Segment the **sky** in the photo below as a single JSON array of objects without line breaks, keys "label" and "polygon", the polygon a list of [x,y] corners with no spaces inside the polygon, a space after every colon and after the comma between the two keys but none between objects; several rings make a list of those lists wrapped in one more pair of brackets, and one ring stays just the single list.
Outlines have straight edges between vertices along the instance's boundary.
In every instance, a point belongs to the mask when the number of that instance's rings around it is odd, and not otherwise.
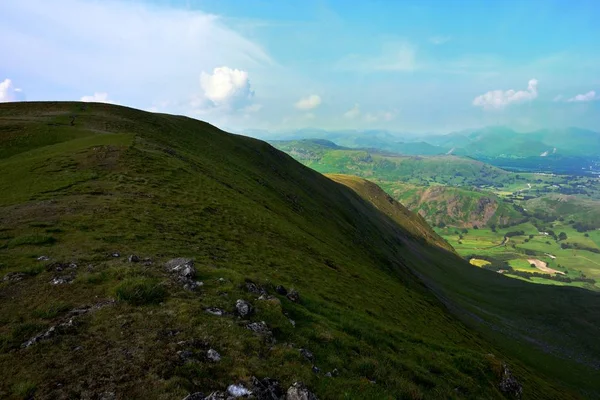
[{"label": "sky", "polygon": [[232,131],[261,135],[310,127],[331,130],[363,130],[378,129],[419,134],[442,133],[491,125],[506,125],[522,131],[573,126],[600,131],[600,0],[458,1],[446,0],[397,1],[287,0],[9,0],[0,2],[0,101],[74,100],[108,102],[150,111],[187,115]]}]

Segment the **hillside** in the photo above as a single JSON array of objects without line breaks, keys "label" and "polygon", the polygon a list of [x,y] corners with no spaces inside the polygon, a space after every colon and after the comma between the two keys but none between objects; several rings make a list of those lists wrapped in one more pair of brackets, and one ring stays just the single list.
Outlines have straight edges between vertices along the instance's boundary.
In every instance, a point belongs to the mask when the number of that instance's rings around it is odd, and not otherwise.
[{"label": "hillside", "polygon": [[594,378],[600,357],[600,296],[571,288],[539,287],[474,268],[455,255],[431,229],[373,185],[352,178],[334,177],[349,188],[305,167],[264,142],[223,132],[210,125],[185,117],[156,114],[105,104],[63,103],[0,103],[0,308],[0,398],[183,398],[191,392],[240,391],[236,384],[251,390],[261,399],[300,391],[299,380],[320,398],[501,398],[512,394],[516,386],[502,365],[506,363],[523,388],[523,398],[600,397],[600,384]]},{"label": "hillside", "polygon": [[495,225],[508,225],[517,223],[525,218],[519,212],[500,198],[492,193],[440,185],[434,185],[426,187],[395,182],[384,185],[396,199],[411,210],[420,214],[429,223],[435,226],[441,226],[448,225],[456,227],[479,227]]},{"label": "hillside", "polygon": [[324,146],[317,141],[308,139],[291,141],[271,141],[275,147],[291,155],[299,161],[322,173],[339,173],[356,175],[366,178],[376,178],[381,180],[394,181],[400,180],[411,183],[425,185],[431,183],[442,183],[450,185],[467,185],[471,186],[486,185],[496,185],[505,182],[514,181],[514,177],[509,173],[503,170],[473,159],[450,155],[438,156],[408,156],[368,149],[333,148],[329,146]]}]

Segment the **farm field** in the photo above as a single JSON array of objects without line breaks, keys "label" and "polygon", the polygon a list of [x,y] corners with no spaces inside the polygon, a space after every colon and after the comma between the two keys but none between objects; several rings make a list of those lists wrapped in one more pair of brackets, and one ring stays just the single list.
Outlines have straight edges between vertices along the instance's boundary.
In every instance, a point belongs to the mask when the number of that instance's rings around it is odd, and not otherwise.
[{"label": "farm field", "polygon": [[[527,280],[534,283],[575,286],[593,290],[600,290],[600,248],[599,244],[600,234],[598,230],[586,233],[577,232],[568,225],[558,222],[552,225],[553,231],[559,236],[563,231],[567,237],[563,241],[545,233],[540,233],[530,222],[494,231],[490,228],[468,229],[461,229],[450,227],[435,230],[453,246],[460,255],[468,259],[471,264],[483,268],[506,271],[504,275]],[[548,268],[559,272],[552,274],[535,267],[529,260],[540,260]],[[571,282],[556,279],[557,275],[571,280]],[[510,237],[512,232],[524,233]],[[505,240],[506,234],[510,236]],[[521,273],[517,276],[514,272]]]}]

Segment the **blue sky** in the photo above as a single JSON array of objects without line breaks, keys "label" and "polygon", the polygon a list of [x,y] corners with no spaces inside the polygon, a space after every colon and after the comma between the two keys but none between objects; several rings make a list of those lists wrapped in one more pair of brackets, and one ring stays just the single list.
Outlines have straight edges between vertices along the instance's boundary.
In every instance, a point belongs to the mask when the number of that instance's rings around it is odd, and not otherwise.
[{"label": "blue sky", "polygon": [[600,131],[600,23],[600,1],[534,1],[350,1],[182,0],[52,0],[0,1],[0,101],[37,100],[75,100],[111,102],[154,111],[189,115],[237,132],[253,129],[277,132],[309,127],[328,129],[384,129],[402,132],[445,132],[488,125],[508,125],[521,130],[554,127],[577,126]]}]

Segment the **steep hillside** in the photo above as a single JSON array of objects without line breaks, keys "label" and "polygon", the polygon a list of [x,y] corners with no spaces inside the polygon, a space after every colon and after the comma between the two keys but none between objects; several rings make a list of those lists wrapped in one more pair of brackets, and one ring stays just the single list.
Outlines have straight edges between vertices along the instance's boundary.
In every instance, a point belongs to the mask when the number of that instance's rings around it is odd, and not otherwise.
[{"label": "steep hillside", "polygon": [[335,181],[343,184],[362,194],[365,198],[375,205],[380,211],[387,215],[399,225],[415,237],[424,239],[426,243],[451,251],[455,251],[448,243],[435,233],[423,218],[419,214],[413,213],[401,204],[395,200],[378,186],[370,181],[354,176],[335,174],[325,175]]},{"label": "steep hillside", "polygon": [[0,348],[0,398],[115,398],[174,399],[196,392],[252,390],[258,398],[276,398],[302,390],[301,381],[320,398],[501,398],[516,392],[513,376],[523,385],[523,398],[569,398],[599,396],[600,383],[594,378],[599,357],[600,297],[565,287],[551,291],[469,266],[413,215],[368,184],[345,179],[351,189],[305,167],[262,141],[228,134],[200,121],[103,104],[63,103],[0,104]]},{"label": "steep hillside", "polygon": [[489,192],[478,191],[440,185],[435,185],[427,187],[398,183],[384,185],[394,197],[411,210],[418,213],[424,217],[426,221],[433,225],[438,226],[448,225],[458,227],[479,227],[495,225],[515,225],[524,219],[523,215],[497,196]]}]

